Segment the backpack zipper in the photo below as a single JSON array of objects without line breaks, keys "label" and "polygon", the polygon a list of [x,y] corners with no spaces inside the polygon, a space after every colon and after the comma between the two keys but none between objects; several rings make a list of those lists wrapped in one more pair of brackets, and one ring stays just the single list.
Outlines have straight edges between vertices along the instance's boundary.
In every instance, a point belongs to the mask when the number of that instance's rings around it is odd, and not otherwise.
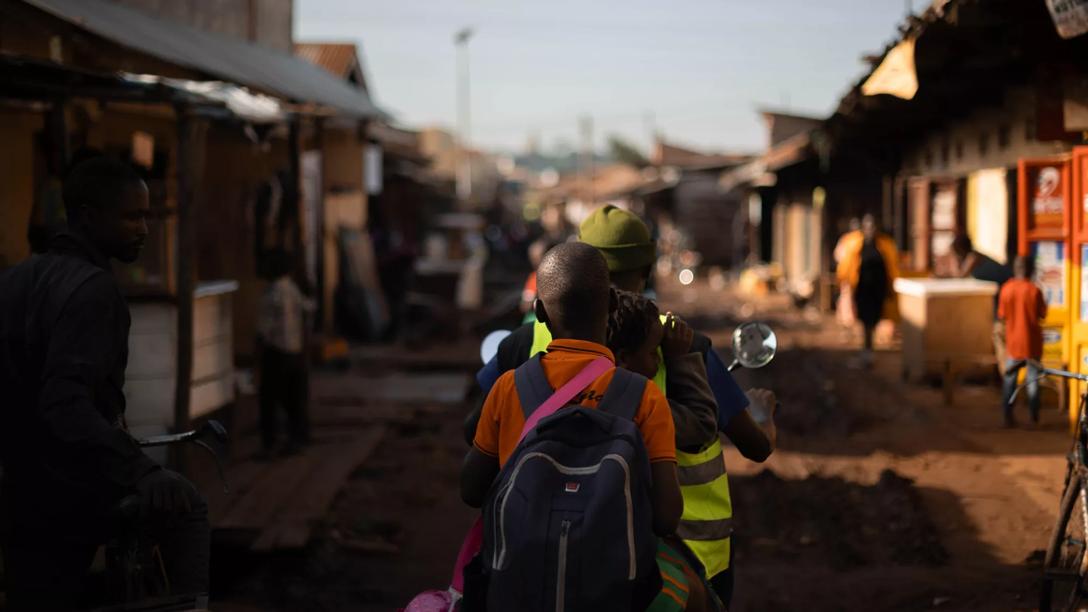
[{"label": "backpack zipper", "polygon": [[561,530],[559,542],[557,580],[556,595],[556,612],[563,612],[565,605],[565,586],[567,562],[569,532],[571,524],[571,520],[564,520],[561,524]]}]

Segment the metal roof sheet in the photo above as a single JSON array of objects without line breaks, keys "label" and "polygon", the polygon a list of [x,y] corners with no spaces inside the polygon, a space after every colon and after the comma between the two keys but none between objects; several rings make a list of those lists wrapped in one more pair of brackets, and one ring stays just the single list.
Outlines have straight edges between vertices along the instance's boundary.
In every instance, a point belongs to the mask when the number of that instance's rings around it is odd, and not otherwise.
[{"label": "metal roof sheet", "polygon": [[346,79],[352,69],[357,63],[357,50],[355,45],[350,43],[333,43],[301,42],[295,44],[295,54],[311,63],[319,66],[342,79]]},{"label": "metal roof sheet", "polygon": [[223,35],[164,20],[143,12],[103,0],[23,0],[24,2],[96,35],[163,60],[213,75],[217,78],[244,85],[300,103],[310,102],[329,107],[342,114],[360,118],[380,118],[386,115],[373,104],[366,94],[318,67],[292,54]]}]

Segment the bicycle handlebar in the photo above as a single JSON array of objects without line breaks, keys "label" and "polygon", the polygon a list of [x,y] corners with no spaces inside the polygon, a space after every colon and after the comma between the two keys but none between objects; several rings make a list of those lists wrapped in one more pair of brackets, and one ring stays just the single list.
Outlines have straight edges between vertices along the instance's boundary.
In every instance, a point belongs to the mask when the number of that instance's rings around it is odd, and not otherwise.
[{"label": "bicycle handlebar", "polygon": [[1088,382],[1088,375],[1047,367],[1035,360],[1025,360],[1029,365],[1033,365],[1041,374],[1035,378],[1022,384],[1015,389],[1008,401],[1008,405],[1012,405],[1015,401],[1020,391],[1029,385],[1037,383],[1048,376],[1054,376],[1086,382]]},{"label": "bicycle handlebar", "polygon": [[195,440],[210,437],[220,443],[226,443],[228,439],[227,431],[223,425],[215,420],[208,420],[201,428],[176,434],[170,434],[154,436],[137,440],[138,445],[144,448],[166,446]]},{"label": "bicycle handlebar", "polygon": [[203,449],[211,455],[215,463],[219,476],[224,488],[224,492],[229,493],[230,489],[217,451],[210,446],[206,440],[211,440],[221,445],[226,445],[229,440],[226,428],[217,420],[209,420],[198,429],[176,434],[168,434],[150,437],[136,440],[137,444],[142,448],[166,446],[190,442]]},{"label": "bicycle handlebar", "polygon": [[1038,369],[1042,371],[1044,375],[1051,375],[1078,380],[1084,382],[1088,382],[1088,375],[1052,368],[1045,367],[1040,363],[1030,359],[1028,362],[1035,365]]}]

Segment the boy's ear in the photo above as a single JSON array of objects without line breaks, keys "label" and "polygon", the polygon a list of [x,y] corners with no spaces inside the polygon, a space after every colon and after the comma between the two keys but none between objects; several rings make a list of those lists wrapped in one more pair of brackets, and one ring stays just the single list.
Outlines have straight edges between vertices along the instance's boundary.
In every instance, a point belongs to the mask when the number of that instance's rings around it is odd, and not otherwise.
[{"label": "boy's ear", "polygon": [[534,312],[537,320],[546,325],[549,323],[549,317],[542,301],[538,298],[534,300]]}]

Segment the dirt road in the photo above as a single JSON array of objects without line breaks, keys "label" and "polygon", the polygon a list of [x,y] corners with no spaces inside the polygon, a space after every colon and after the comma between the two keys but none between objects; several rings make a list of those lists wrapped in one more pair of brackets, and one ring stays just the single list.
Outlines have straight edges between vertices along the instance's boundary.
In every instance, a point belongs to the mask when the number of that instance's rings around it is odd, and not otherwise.
[{"label": "dirt road", "polygon": [[1056,512],[1067,446],[1064,412],[1044,411],[1043,426],[1037,430],[999,428],[999,392],[996,386],[963,385],[957,393],[955,406],[945,406],[940,389],[901,383],[899,352],[880,351],[872,372],[849,367],[856,339],[830,320],[802,314],[776,299],[749,302],[703,289],[695,293],[673,287],[663,297],[714,334],[717,346],[727,345],[727,332],[740,313],[770,322],[780,333],[782,352],[767,370],[737,374],[742,383],[776,389],[784,404],[778,416],[780,448],[765,465],[751,464],[732,449],[728,457],[737,519],[738,588],[734,608],[748,610],[1030,610],[1036,603],[1039,571],[1037,553],[1044,546]]},{"label": "dirt road", "polygon": [[[781,351],[775,362],[765,370],[737,374],[744,385],[769,387],[781,395],[779,449],[764,466],[747,462],[731,447],[728,456],[735,507],[738,584],[733,610],[1031,610],[1037,597],[1038,551],[1044,547],[1056,510],[1067,442],[1063,413],[1044,411],[1044,426],[1035,431],[999,429],[998,392],[995,386],[963,386],[954,407],[943,406],[940,390],[899,382],[899,354],[881,351],[872,372],[847,368],[853,339],[830,320],[804,314],[773,298],[749,302],[698,284],[693,288],[663,287],[661,304],[685,316],[723,347],[739,315],[769,321],[779,332]],[[464,450],[460,426],[465,406],[408,405],[370,462],[356,473],[337,502],[321,537],[304,552],[272,557],[218,557],[238,571],[221,589],[227,610],[315,610],[390,611],[404,605],[417,591],[445,586],[461,535],[473,516],[458,500],[457,476]]]}]

